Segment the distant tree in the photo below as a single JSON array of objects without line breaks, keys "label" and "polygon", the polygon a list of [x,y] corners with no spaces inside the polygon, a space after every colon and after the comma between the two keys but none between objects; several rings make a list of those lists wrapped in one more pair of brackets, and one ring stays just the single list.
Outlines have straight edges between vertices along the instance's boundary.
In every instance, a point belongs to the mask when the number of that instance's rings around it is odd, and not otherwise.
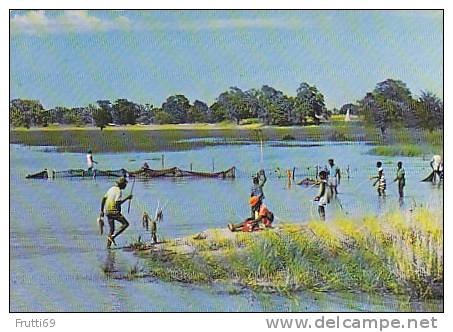
[{"label": "distant tree", "polygon": [[49,112],[45,111],[41,103],[37,100],[15,99],[10,102],[10,124],[17,127],[22,126],[28,128],[31,126],[46,126],[50,118]]},{"label": "distant tree", "polygon": [[208,117],[209,109],[208,105],[202,101],[196,100],[193,105],[189,108],[187,116],[187,122],[190,123],[197,123],[206,122]]},{"label": "distant tree", "polygon": [[437,128],[443,128],[444,114],[444,108],[443,101],[437,96],[433,93],[428,91],[423,91],[418,101],[416,109],[417,126],[432,131]]},{"label": "distant tree", "polygon": [[104,110],[110,115],[109,119],[109,123],[110,123],[114,122],[113,115],[112,105],[110,101],[111,100],[98,100],[97,103],[100,108]]},{"label": "distant tree", "polygon": [[167,99],[162,105],[162,110],[169,115],[170,119],[170,123],[186,123],[189,110],[191,106],[189,100],[183,95],[175,95],[167,98]]},{"label": "distant tree", "polygon": [[253,104],[253,98],[251,94],[248,94],[236,87],[231,87],[230,90],[222,93],[217,97],[217,101],[222,107],[226,112],[226,118],[230,120],[235,121],[238,125],[242,119],[249,118],[253,116],[253,112],[255,108]]},{"label": "distant tree", "polygon": [[359,106],[360,112],[364,114],[366,122],[371,123],[377,126],[381,130],[381,134],[385,137],[386,132],[392,121],[391,110],[383,106],[382,96],[377,96],[372,93],[367,93],[363,99],[359,101]]},{"label": "distant tree", "polygon": [[138,109],[138,113],[139,113],[136,121],[141,124],[145,124],[147,125],[153,122],[154,115],[154,111],[155,109],[152,104],[147,104],[143,105],[137,105]]},{"label": "distant tree", "polygon": [[258,109],[258,116],[262,122],[268,125],[287,125],[293,122],[293,100],[285,95],[284,95],[282,91],[277,90],[270,86],[264,85],[261,89],[258,94],[258,99],[260,107]]},{"label": "distant tree", "polygon": [[89,108],[91,109],[94,122],[95,126],[101,128],[101,132],[112,120],[111,115],[107,110],[106,108],[98,107],[100,108],[94,107],[96,106],[90,104]]},{"label": "distant tree", "polygon": [[10,103],[10,124],[14,127],[21,127],[30,128],[30,117],[24,112],[16,106]]},{"label": "distant tree", "polygon": [[385,136],[387,129],[391,126],[397,126],[402,125],[410,127],[415,126],[417,122],[416,115],[417,101],[413,99],[410,91],[404,82],[392,79],[388,79],[377,84],[373,92],[367,94],[363,99],[359,101],[358,112],[363,113],[365,119],[368,123],[373,124],[380,128],[382,135]]},{"label": "distant tree", "polygon": [[136,124],[136,120],[140,112],[140,109],[138,105],[126,99],[117,99],[112,106],[112,111],[116,118],[116,123],[121,125],[130,124]]},{"label": "distant tree", "polygon": [[220,103],[216,100],[209,108],[207,116],[207,121],[210,123],[217,123],[223,121],[227,118],[227,111],[225,107]]},{"label": "distant tree", "polygon": [[411,127],[415,126],[417,122],[415,115],[416,101],[412,97],[411,91],[407,87],[405,83],[399,80],[389,79],[377,84],[373,92],[377,100],[381,102],[381,107],[386,108],[389,113],[390,120],[392,124],[397,124],[399,123]]},{"label": "distant tree", "polygon": [[323,94],[315,86],[311,86],[307,83],[301,83],[297,91],[295,110],[298,115],[298,118],[305,124],[307,117],[312,118],[315,124],[319,124],[321,118],[326,115],[326,108]]},{"label": "distant tree", "polygon": [[54,123],[63,124],[64,120],[64,115],[67,109],[67,108],[56,106],[55,108],[51,109],[49,109],[49,113],[50,117],[49,121],[52,123]]},{"label": "distant tree", "polygon": [[161,109],[158,109],[155,114],[154,119],[154,123],[159,124],[165,124],[174,123],[174,119],[166,112]]},{"label": "distant tree", "polygon": [[90,104],[89,106],[77,107],[73,109],[77,115],[78,119],[77,122],[81,123],[81,124],[85,125],[89,124],[92,125],[94,121],[92,117],[92,111],[90,108]]}]

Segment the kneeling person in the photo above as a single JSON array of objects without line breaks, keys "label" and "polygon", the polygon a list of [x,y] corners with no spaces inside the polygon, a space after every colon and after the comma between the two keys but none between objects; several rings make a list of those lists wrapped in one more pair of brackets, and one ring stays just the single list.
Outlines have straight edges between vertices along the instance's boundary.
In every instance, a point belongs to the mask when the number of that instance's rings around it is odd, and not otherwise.
[{"label": "kneeling person", "polygon": [[[109,234],[107,240],[107,248],[110,248],[112,243],[115,244],[115,238],[123,232],[129,225],[129,223],[126,219],[121,213],[121,205],[128,200],[132,199],[132,195],[128,195],[125,199],[122,199],[122,191],[126,188],[128,181],[124,177],[120,177],[115,186],[113,186],[107,191],[102,200],[101,205],[101,217],[104,217],[104,211],[107,217],[110,229]],[[115,234],[115,220],[121,223],[121,227]]]},{"label": "kneeling person", "polygon": [[228,224],[228,228],[232,231],[236,231],[251,232],[261,228],[270,228],[274,219],[273,213],[263,204],[260,196],[252,196],[249,201],[251,207],[255,212],[255,218],[247,218],[244,222],[237,224]]}]

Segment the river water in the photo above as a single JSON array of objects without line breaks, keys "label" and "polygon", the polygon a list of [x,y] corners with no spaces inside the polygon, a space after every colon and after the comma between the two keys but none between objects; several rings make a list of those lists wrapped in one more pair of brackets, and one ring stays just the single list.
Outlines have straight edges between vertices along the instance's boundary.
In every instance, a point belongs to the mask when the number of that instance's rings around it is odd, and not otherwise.
[{"label": "river water", "polygon": [[[442,311],[442,303],[438,301],[419,303],[409,302],[390,296],[386,297],[363,294],[335,294],[303,293],[291,299],[283,296],[255,293],[247,290],[231,291],[223,285],[200,286],[161,281],[149,278],[130,281],[108,278],[103,271],[106,266],[116,271],[128,272],[134,265],[140,265],[140,260],[128,252],[105,250],[105,237],[99,236],[96,221],[102,196],[114,182],[114,178],[35,180],[24,179],[26,175],[46,168],[60,170],[85,167],[85,155],[78,153],[59,153],[48,147],[29,147],[10,144],[10,311],[274,311]],[[276,216],[276,222],[306,222],[317,217],[316,207],[311,200],[318,190],[289,183],[285,176],[279,179],[274,171],[278,166],[282,171],[296,167],[296,180],[314,173],[315,165],[325,165],[328,158],[334,158],[344,173],[339,191],[340,204],[327,206],[327,221],[338,215],[357,217],[368,214],[377,214],[396,209],[409,209],[417,204],[440,211],[443,207],[443,188],[420,182],[430,171],[428,158],[382,157],[388,184],[388,198],[380,200],[367,177],[376,173],[374,166],[379,157],[367,155],[370,146],[364,143],[339,143],[317,142],[313,144],[296,142],[291,146],[277,146],[269,141],[261,149],[259,145],[222,145],[182,152],[164,152],[165,167],[175,166],[202,171],[223,170],[233,165],[237,167],[237,176],[235,180],[203,179],[155,179],[136,182],[130,214],[125,214],[132,226],[116,240],[120,246],[136,240],[140,235],[147,241],[150,236],[141,229],[141,216],[144,210],[153,213],[158,201],[165,206],[163,223],[159,224],[158,236],[162,240],[196,233],[208,228],[223,227],[230,222],[239,222],[249,215],[248,200],[252,173],[263,167],[269,176],[265,187],[266,203]],[[103,153],[94,155],[100,169],[138,169],[145,159],[154,168],[162,168],[161,153]],[[407,177],[406,198],[402,205],[398,200],[397,186],[392,183],[398,159],[403,161]],[[349,179],[345,172],[349,167]]]}]

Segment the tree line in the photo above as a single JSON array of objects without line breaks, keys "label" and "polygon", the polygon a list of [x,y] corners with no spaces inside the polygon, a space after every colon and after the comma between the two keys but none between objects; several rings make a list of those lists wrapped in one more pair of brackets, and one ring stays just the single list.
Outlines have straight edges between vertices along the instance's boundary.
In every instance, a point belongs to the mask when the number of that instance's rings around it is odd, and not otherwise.
[{"label": "tree line", "polygon": [[403,125],[409,127],[422,127],[430,130],[443,127],[443,101],[431,92],[423,91],[418,99],[414,98],[404,82],[398,80],[388,79],[377,84],[373,91],[367,93],[361,100],[343,105],[340,109],[327,110],[324,95],[314,86],[307,83],[301,83],[294,96],[289,96],[270,86],[265,85],[258,89],[251,89],[244,91],[236,87],[232,87],[218,96],[212,105],[208,106],[205,102],[196,99],[192,105],[185,95],[172,95],[159,107],[149,104],[142,105],[126,99],[119,99],[113,102],[109,100],[100,100],[85,107],[68,108],[59,106],[51,109],[45,109],[38,100],[15,99],[10,101],[10,124],[14,127],[48,126],[53,123],[82,126],[93,125],[102,129],[110,124],[123,125],[132,124],[172,124],[191,123],[233,121],[238,124],[244,119],[255,118],[266,125],[277,125],[282,126],[295,125],[318,124],[324,119],[328,119],[332,114],[345,114],[360,115],[367,122],[380,128],[383,134],[391,125]]}]

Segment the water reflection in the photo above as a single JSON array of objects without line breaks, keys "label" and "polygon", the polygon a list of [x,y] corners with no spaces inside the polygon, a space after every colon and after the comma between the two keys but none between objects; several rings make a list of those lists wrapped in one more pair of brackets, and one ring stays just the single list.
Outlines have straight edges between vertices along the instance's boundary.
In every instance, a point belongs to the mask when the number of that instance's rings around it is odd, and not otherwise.
[{"label": "water reflection", "polygon": [[108,250],[106,256],[104,263],[102,267],[102,270],[107,277],[110,277],[112,273],[118,272],[118,268],[116,264],[116,254],[114,250]]}]

